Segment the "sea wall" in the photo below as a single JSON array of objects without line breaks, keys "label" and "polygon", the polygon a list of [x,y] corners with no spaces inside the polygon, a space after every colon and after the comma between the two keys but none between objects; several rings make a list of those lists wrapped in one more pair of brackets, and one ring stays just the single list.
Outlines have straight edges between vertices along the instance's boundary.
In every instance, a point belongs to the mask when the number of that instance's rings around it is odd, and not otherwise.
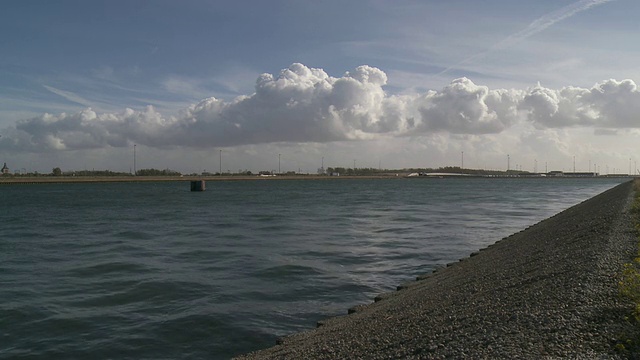
[{"label": "sea wall", "polygon": [[631,305],[618,295],[617,283],[623,264],[630,261],[638,251],[629,211],[633,196],[632,183],[627,182],[568,209],[433,273],[418,277],[417,281],[399,286],[399,291],[378,296],[375,303],[351,308],[348,315],[328,319],[319,323],[316,329],[281,338],[276,346],[239,357],[243,359],[378,359],[399,358],[406,359],[445,358],[609,358],[624,357],[613,349],[621,335],[634,329],[623,319],[631,312]]}]

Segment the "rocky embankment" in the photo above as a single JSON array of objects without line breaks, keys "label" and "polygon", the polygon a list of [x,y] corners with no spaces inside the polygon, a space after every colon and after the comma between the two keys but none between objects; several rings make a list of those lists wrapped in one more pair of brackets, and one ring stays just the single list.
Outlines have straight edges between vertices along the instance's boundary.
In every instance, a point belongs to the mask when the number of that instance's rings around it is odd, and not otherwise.
[{"label": "rocky embankment", "polygon": [[317,329],[292,335],[280,340],[276,346],[239,357],[245,359],[434,359],[449,358],[498,359],[582,358],[593,359],[623,358],[627,355],[615,351],[616,342],[634,329],[624,319],[631,312],[631,305],[618,295],[617,283],[622,266],[633,258],[637,250],[637,241],[632,232],[632,223],[628,212],[633,196],[632,185],[629,181],[509,237],[460,261],[399,287],[399,291],[381,295],[372,304],[351,309],[351,314],[322,321]]}]

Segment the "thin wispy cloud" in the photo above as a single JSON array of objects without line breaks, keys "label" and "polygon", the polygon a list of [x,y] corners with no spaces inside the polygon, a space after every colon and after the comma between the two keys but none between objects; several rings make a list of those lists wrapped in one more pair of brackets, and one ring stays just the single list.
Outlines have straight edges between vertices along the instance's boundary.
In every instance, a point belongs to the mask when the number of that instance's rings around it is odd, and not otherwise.
[{"label": "thin wispy cloud", "polygon": [[44,88],[51,92],[64,98],[69,101],[85,106],[89,107],[93,106],[91,102],[83,98],[72,92],[61,90],[47,85],[43,85]]},{"label": "thin wispy cloud", "polygon": [[526,28],[511,35],[482,52],[475,54],[440,72],[438,75],[444,74],[462,65],[486,56],[495,51],[508,48],[513,46],[532,36],[541,32],[556,24],[573,16],[579,13],[590,9],[596,6],[602,5],[617,0],[581,0],[544,15],[530,23]]},{"label": "thin wispy cloud", "polygon": [[616,0],[581,0],[545,15],[537,19],[524,29],[510,36],[493,46],[492,50],[505,48],[517,44],[523,40],[543,31],[557,23],[573,16],[580,12],[585,11],[593,7],[607,3]]}]

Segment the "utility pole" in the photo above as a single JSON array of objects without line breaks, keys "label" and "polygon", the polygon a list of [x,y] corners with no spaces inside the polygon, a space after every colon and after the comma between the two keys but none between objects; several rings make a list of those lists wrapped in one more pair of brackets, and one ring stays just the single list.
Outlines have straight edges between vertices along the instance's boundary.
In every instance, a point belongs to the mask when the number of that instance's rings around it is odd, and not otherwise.
[{"label": "utility pole", "polygon": [[279,157],[278,164],[278,174],[281,174],[281,154],[278,154],[278,159]]},{"label": "utility pole", "polygon": [[463,168],[464,170],[464,151],[462,151],[461,154],[461,173],[464,173]]},{"label": "utility pole", "polygon": [[510,169],[510,156],[511,155],[507,154],[507,173]]},{"label": "utility pole", "polygon": [[222,176],[222,151],[220,148],[219,153],[219,175]]}]

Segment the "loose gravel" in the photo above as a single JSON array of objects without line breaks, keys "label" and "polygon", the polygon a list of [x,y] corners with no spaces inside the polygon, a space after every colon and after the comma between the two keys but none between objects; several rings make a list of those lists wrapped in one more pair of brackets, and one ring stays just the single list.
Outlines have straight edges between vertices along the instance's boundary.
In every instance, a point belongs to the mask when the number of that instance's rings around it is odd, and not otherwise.
[{"label": "loose gravel", "polygon": [[623,319],[631,313],[632,305],[618,295],[617,285],[623,264],[630,261],[638,251],[629,210],[633,195],[632,185],[629,181],[494,244],[468,257],[428,275],[420,276],[417,281],[400,286],[399,291],[378,296],[375,303],[350,309],[351,314],[321,321],[317,329],[292,335],[279,340],[276,346],[239,357],[239,359],[540,359],[614,359],[634,356],[615,351],[615,345],[635,329]]}]

